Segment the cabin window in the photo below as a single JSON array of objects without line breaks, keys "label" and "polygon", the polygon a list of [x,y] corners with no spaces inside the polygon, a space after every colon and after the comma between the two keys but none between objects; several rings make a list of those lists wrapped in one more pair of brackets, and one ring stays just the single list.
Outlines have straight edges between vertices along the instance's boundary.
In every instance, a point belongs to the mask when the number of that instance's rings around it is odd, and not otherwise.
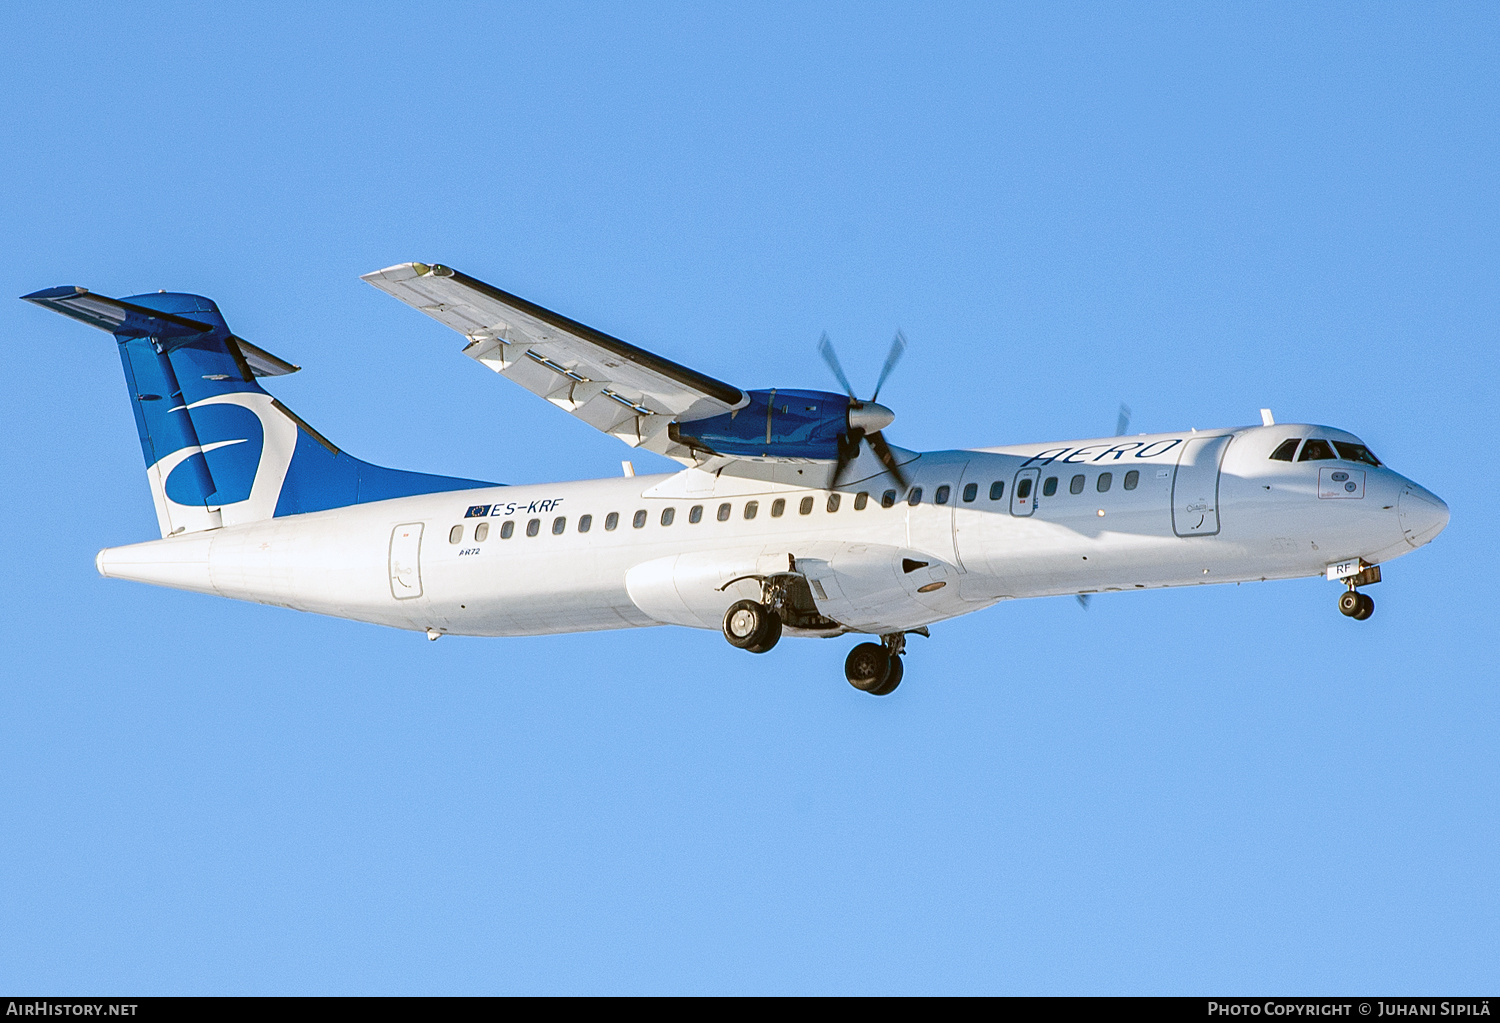
[{"label": "cabin window", "polygon": [[474,531],[474,538],[475,542],[483,542],[487,540],[491,524],[487,521],[477,524]]},{"label": "cabin window", "polygon": [[743,515],[746,520],[750,520],[755,518],[758,512],[758,501],[747,501],[745,505]]},{"label": "cabin window", "polygon": [[1140,475],[1138,470],[1131,470],[1126,473],[1123,484],[1124,489],[1128,491],[1136,489],[1138,485]]},{"label": "cabin window", "polygon": [[606,514],[605,523],[605,531],[612,531],[617,528],[619,521],[619,514],[614,512]]},{"label": "cabin window", "polygon": [[786,503],[784,499],[774,499],[771,505],[770,513],[772,517],[781,517],[784,513]]},{"label": "cabin window", "polygon": [[731,511],[731,504],[727,502],[721,504],[717,510],[717,520],[721,522],[727,521],[730,517]]},{"label": "cabin window", "polygon": [[1023,478],[1018,484],[1016,495],[1017,499],[1023,501],[1031,496],[1033,485],[1032,479],[1028,478]]},{"label": "cabin window", "polygon": [[1074,495],[1082,494],[1085,484],[1085,477],[1082,473],[1072,477],[1070,484],[1070,493]]},{"label": "cabin window", "polygon": [[662,510],[659,523],[663,526],[668,526],[672,525],[675,518],[675,508],[671,507],[667,507]]},{"label": "cabin window", "polygon": [[1297,461],[1322,460],[1334,459],[1334,455],[1330,444],[1326,440],[1318,439],[1311,439],[1305,443]]},{"label": "cabin window", "polygon": [[690,509],[689,516],[689,520],[690,524],[696,524],[701,522],[703,514],[703,505],[695,505]]},{"label": "cabin window", "polygon": [[1281,443],[1270,455],[1270,459],[1291,462],[1293,461],[1296,449],[1300,442],[1300,438],[1289,438]]},{"label": "cabin window", "polygon": [[830,493],[827,500],[826,507],[829,513],[837,512],[841,503],[841,495],[837,493]]},{"label": "cabin window", "polygon": [[947,485],[940,485],[935,492],[934,503],[940,505],[947,504],[951,493],[951,488]]},{"label": "cabin window", "polygon": [[1058,486],[1058,477],[1048,477],[1044,482],[1042,492],[1043,496],[1055,496]]},{"label": "cabin window", "polygon": [[578,532],[582,533],[586,533],[590,531],[592,524],[592,514],[581,515],[578,521]]},{"label": "cabin window", "polygon": [[895,503],[897,496],[897,492],[893,489],[888,489],[882,494],[881,501],[882,508],[891,508]]},{"label": "cabin window", "polygon": [[996,481],[991,484],[989,492],[989,499],[994,502],[1002,499],[1004,493],[1005,481]]},{"label": "cabin window", "polygon": [[1112,486],[1113,476],[1111,472],[1102,472],[1097,479],[1096,486],[1097,492],[1102,493],[1108,492]]},{"label": "cabin window", "polygon": [[464,527],[460,524],[454,526],[450,529],[449,538],[450,544],[461,544],[463,537]]},{"label": "cabin window", "polygon": [[501,524],[500,536],[503,541],[509,539],[513,536],[515,524],[513,520],[507,520]]},{"label": "cabin window", "polygon": [[540,519],[534,518],[528,521],[525,534],[529,537],[535,537],[539,534],[540,526]]},{"label": "cabin window", "polygon": [[648,515],[647,510],[641,509],[634,514],[632,521],[633,528],[639,529],[644,527],[646,523]]},{"label": "cabin window", "polygon": [[564,533],[566,526],[566,517],[560,516],[554,519],[551,530],[553,535],[560,535]]},{"label": "cabin window", "polygon": [[1334,445],[1341,458],[1348,461],[1362,462],[1377,467],[1382,464],[1364,444],[1336,441]]},{"label": "cabin window", "polygon": [[860,492],[856,494],[853,506],[855,510],[863,510],[867,507],[869,496],[868,492]]},{"label": "cabin window", "polygon": [[814,502],[812,496],[805,496],[799,503],[799,514],[804,515],[810,514],[812,510]]},{"label": "cabin window", "polygon": [[916,506],[920,504],[923,493],[923,488],[919,487],[912,487],[908,494],[907,503],[911,506]]},{"label": "cabin window", "polygon": [[965,503],[973,502],[977,497],[978,483],[971,483],[965,485],[962,494],[962,498]]}]

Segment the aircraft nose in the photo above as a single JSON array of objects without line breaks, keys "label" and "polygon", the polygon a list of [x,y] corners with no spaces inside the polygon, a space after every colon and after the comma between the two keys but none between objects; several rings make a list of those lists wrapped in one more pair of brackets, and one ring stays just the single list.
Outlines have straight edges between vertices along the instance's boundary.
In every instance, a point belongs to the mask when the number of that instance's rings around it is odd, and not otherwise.
[{"label": "aircraft nose", "polygon": [[1405,539],[1414,548],[1431,541],[1447,526],[1450,516],[1449,509],[1445,502],[1434,494],[1415,483],[1407,483],[1400,494],[1398,502],[1398,515]]}]

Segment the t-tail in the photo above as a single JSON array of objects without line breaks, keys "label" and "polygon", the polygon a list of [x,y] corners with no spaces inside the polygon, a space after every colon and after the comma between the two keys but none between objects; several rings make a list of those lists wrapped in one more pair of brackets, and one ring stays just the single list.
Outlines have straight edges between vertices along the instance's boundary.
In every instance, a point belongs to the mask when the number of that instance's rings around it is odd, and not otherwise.
[{"label": "t-tail", "polygon": [[118,300],[97,295],[79,287],[58,287],[25,295],[24,299],[112,333],[117,341],[162,537],[411,495],[494,486],[486,482],[389,469],[361,461],[340,450],[263,389],[257,378],[294,372],[299,368],[232,334],[214,302],[198,295],[160,292]]}]

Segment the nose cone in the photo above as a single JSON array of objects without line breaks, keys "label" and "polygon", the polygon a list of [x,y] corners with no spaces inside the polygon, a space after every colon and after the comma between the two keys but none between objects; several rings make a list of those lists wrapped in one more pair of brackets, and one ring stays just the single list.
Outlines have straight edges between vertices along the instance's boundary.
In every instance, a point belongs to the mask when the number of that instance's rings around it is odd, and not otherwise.
[{"label": "nose cone", "polygon": [[1408,483],[1403,489],[1398,500],[1398,515],[1405,539],[1414,548],[1430,542],[1446,527],[1450,516],[1449,509],[1445,502],[1429,491],[1414,483]]},{"label": "nose cone", "polygon": [[869,401],[850,405],[847,415],[849,428],[862,430],[867,433],[873,433],[882,430],[894,420],[894,411],[878,403]]}]

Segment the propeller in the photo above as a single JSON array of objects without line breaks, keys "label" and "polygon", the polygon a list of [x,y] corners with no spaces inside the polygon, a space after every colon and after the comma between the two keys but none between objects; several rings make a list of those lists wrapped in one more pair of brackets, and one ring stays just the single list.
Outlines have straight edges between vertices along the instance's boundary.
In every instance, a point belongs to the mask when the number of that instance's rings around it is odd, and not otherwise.
[{"label": "propeller", "polygon": [[853,388],[838,359],[827,333],[822,334],[819,344],[819,351],[850,399],[847,415],[847,429],[839,435],[838,456],[832,480],[835,487],[845,468],[858,457],[860,443],[864,441],[903,491],[908,485],[908,478],[897,463],[893,452],[880,432],[895,419],[895,412],[875,401],[882,387],[905,351],[907,343],[903,333],[898,330],[895,336],[871,398],[867,400],[858,399]]}]

